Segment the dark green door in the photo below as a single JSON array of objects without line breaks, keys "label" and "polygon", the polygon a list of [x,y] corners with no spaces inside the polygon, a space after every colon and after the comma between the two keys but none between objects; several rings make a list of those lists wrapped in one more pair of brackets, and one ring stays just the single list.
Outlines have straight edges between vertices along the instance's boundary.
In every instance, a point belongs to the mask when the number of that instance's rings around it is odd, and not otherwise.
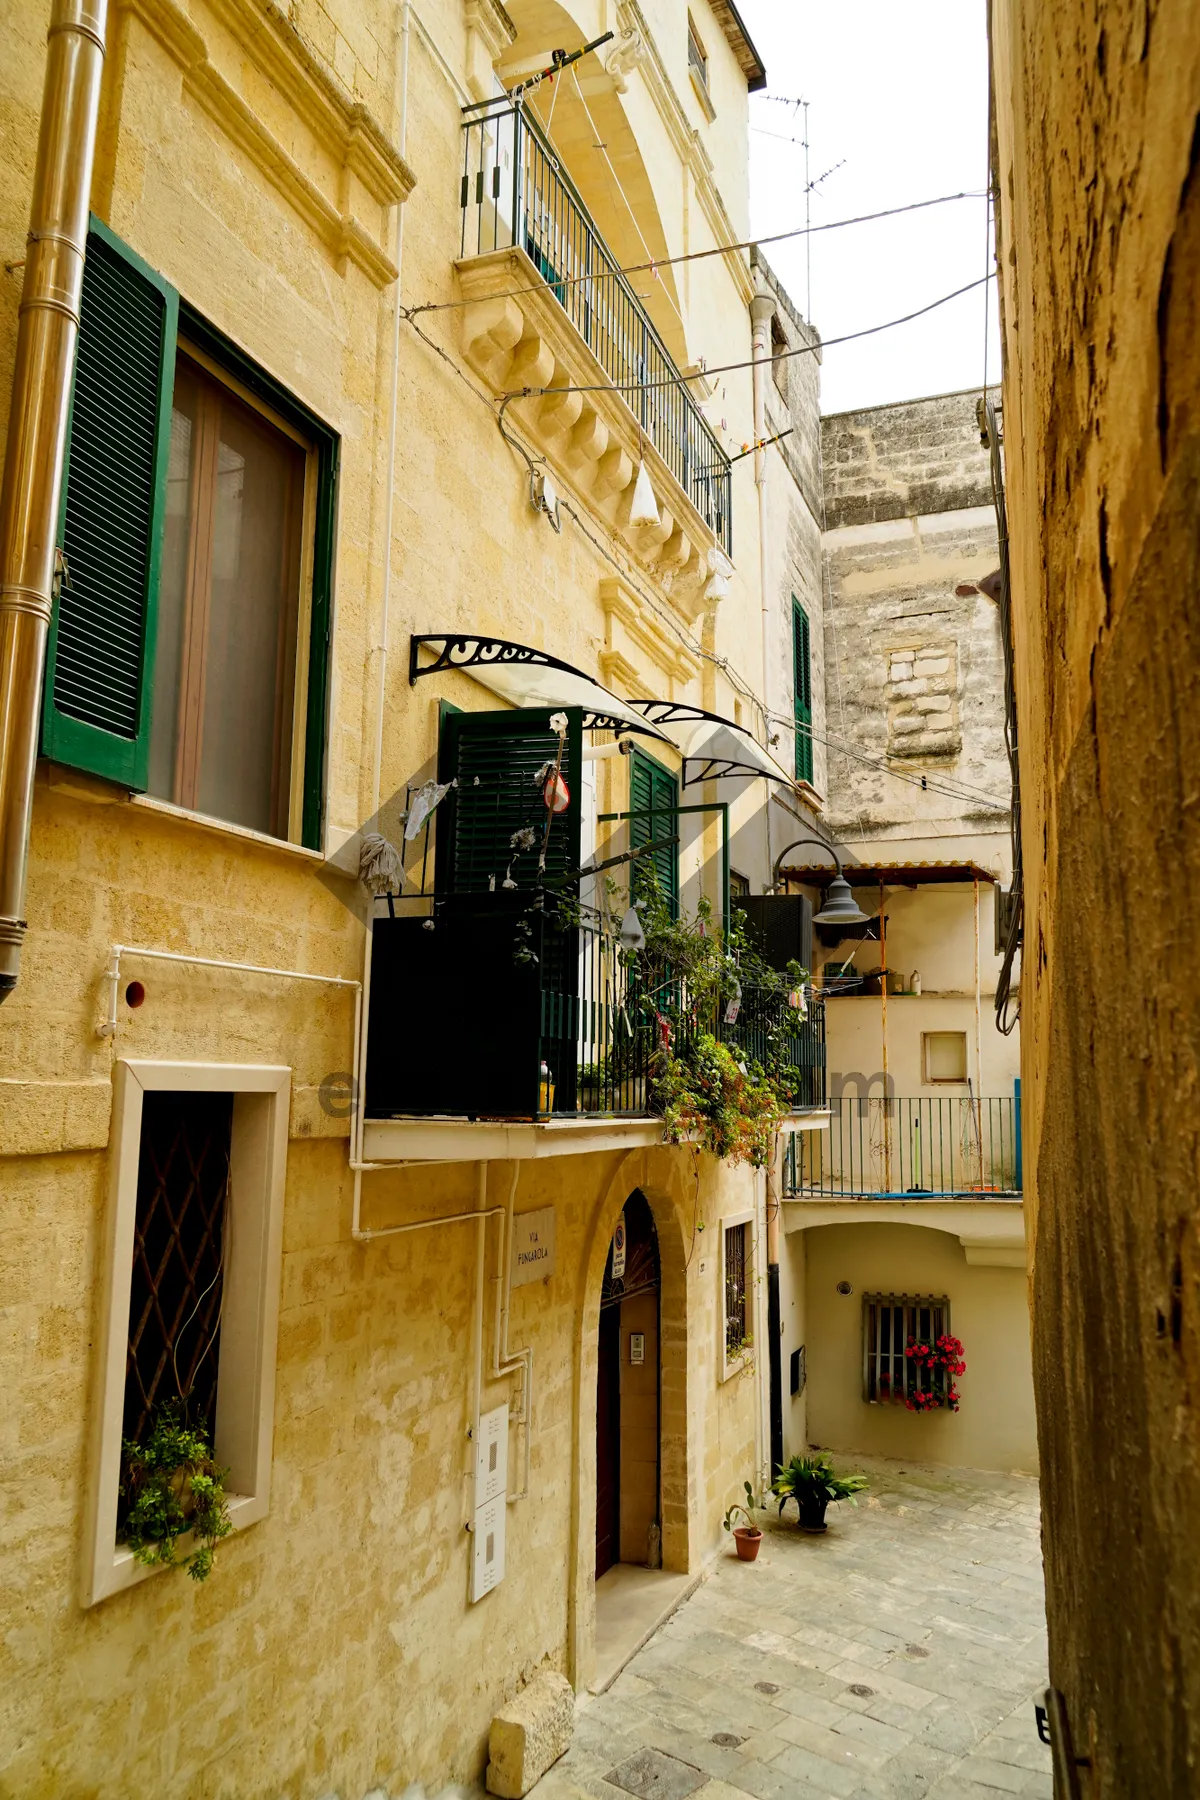
[{"label": "dark green door", "polygon": [[810,623],[804,608],[794,599],[793,604],[794,700],[795,734],[795,772],[797,779],[812,784],[813,774],[811,657]]},{"label": "dark green door", "polygon": [[[630,811],[645,815],[631,820],[631,848],[678,834],[679,783],[675,776],[638,747],[631,755]],[[649,857],[673,917],[678,917],[680,892],[678,843],[656,849]]]}]

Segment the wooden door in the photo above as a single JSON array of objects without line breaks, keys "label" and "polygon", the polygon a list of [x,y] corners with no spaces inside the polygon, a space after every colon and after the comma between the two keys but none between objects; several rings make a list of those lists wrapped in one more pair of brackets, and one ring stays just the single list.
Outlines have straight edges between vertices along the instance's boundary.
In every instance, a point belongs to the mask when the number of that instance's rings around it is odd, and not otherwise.
[{"label": "wooden door", "polygon": [[620,1304],[602,1308],[599,1318],[599,1344],[597,1390],[597,1419],[596,1574],[597,1579],[619,1560],[620,1479]]}]

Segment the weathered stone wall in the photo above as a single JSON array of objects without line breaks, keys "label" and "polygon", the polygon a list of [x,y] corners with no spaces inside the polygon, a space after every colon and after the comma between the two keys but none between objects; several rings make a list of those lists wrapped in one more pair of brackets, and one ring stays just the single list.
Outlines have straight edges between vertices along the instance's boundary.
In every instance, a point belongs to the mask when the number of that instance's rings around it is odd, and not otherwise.
[{"label": "weathered stone wall", "polygon": [[[774,715],[775,755],[789,772],[795,769],[793,599],[802,604],[810,623],[813,730],[813,788],[820,797],[826,793],[825,688],[821,541],[820,336],[803,320],[761,251],[754,251],[753,264],[761,290],[772,295],[776,309],[771,329],[773,356],[770,372],[764,376],[766,436],[789,432],[766,451],[767,503],[770,566],[765,587],[770,609],[768,691]],[[788,829],[782,819],[776,829]],[[797,835],[803,819],[790,834]]]},{"label": "weathered stone wall", "polygon": [[826,519],[825,707],[830,741],[829,821],[841,835],[988,835],[1006,832],[1009,776],[1003,738],[1003,660],[996,605],[980,593],[956,594],[997,568],[998,550],[987,453],[980,445],[974,391],[823,418],[822,457]]},{"label": "weathered stone wall", "polygon": [[[550,1282],[514,1294],[510,1341],[535,1347],[531,1498],[510,1509],[506,1579],[476,1607],[467,1605],[472,1228],[359,1244],[351,1241],[347,1125],[318,1104],[322,1078],[350,1066],[353,997],[346,990],[165,964],[126,965],[147,987],[140,1011],[121,1006],[115,1039],[99,1036],[113,941],[356,980],[363,973],[362,895],[319,854],[245,836],[43,764],[35,801],[24,971],[0,1021],[0,1791],[21,1799],[186,1795],[197,1800],[303,1800],[480,1776],[491,1715],[542,1665],[586,1683],[593,1651],[589,1531],[594,1544],[596,1311],[607,1241],[630,1187],[647,1192],[664,1246],[664,1558],[693,1569],[719,1544],[722,1511],[756,1472],[757,1376],[720,1381],[719,1216],[755,1204],[750,1173],[694,1168],[688,1149],[539,1161],[522,1170],[518,1208],[555,1205],[559,1256]],[[671,693],[725,711],[758,671],[757,531],[749,463],[734,478],[735,579],[717,614],[692,622],[668,600],[605,608],[605,583],[637,569],[595,517],[555,535],[529,508],[527,472],[497,431],[494,412],[460,377],[456,311],[428,319],[436,350],[402,329],[393,539],[385,528],[396,208],[369,200],[348,150],[364,109],[395,143],[399,9],[388,0],[300,0],[283,14],[264,0],[114,0],[92,209],[206,316],[337,432],[341,446],[325,849],[332,854],[370,815],[384,567],[392,565],[381,792],[399,797],[435,756],[440,696],[472,709],[499,704],[465,675],[408,685],[408,634],[457,627],[531,643],[639,693]],[[287,1064],[292,1076],[271,1497],[268,1515],[222,1544],[207,1584],[167,1570],[86,1610],[78,1603],[99,1321],[115,1057]],[[490,10],[435,0],[412,16],[407,150],[418,184],[406,207],[403,299],[455,302],[468,18]],[[0,0],[0,261],[22,256],[41,96],[48,0]],[[365,1176],[366,1223],[391,1225],[474,1206],[474,1169],[461,1165]],[[697,354],[749,343],[744,285],[716,258],[695,275],[686,325]],[[0,274],[0,432],[6,422],[21,275]],[[636,76],[638,126],[668,142],[669,91],[651,97]],[[750,382],[730,380],[728,436],[750,433]],[[599,763],[599,807],[627,804],[627,769]],[[666,150],[655,175],[678,197],[686,182]],[[671,0],[670,20],[683,59],[685,6]],[[754,792],[733,805],[735,826],[755,810]],[[536,34],[538,8],[512,7]]]},{"label": "weathered stone wall", "polygon": [[833,415],[821,420],[825,522],[828,529],[990,506],[992,499],[987,454],[981,450],[976,413],[977,389]]},{"label": "weathered stone wall", "polygon": [[1194,921],[1200,844],[1195,775],[1200,766],[1200,34],[1191,0],[1143,4],[994,0],[992,18],[1005,370],[1004,402],[1022,763],[1026,954],[1022,993],[1026,1166],[1035,1235],[1033,1297],[1052,1681],[1064,1694],[1089,1796],[1191,1795],[1200,1783],[1200,1242],[1196,1206],[1200,1151],[1193,1097],[1200,1082],[1200,947]]}]

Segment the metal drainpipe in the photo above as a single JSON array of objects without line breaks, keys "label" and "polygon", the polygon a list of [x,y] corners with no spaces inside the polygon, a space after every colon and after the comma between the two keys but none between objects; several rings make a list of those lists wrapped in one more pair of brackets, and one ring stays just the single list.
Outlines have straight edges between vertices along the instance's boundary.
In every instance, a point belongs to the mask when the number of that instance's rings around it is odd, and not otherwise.
[{"label": "metal drainpipe", "polygon": [[27,923],[23,917],[42,684],[56,566],[56,544],[69,405],[79,329],[82,281],[105,41],[107,0],[52,0],[45,78],[0,505],[0,1003],[16,986]]}]

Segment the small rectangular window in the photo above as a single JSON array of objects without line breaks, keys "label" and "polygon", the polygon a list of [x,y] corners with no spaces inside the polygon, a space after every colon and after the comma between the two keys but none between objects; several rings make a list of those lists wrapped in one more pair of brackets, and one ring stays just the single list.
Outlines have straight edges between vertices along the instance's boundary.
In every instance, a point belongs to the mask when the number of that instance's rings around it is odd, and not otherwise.
[{"label": "small rectangular window", "polygon": [[966,1033],[953,1031],[922,1033],[924,1083],[965,1083],[968,1078]]},{"label": "small rectangular window", "polygon": [[751,891],[750,879],[735,870],[731,870],[729,879],[730,883],[730,895],[735,898],[748,897]]},{"label": "small rectangular window", "polygon": [[793,597],[793,657],[795,744],[795,771],[797,779],[812,785],[814,771],[812,725],[812,692],[810,624],[805,608]]},{"label": "small rectangular window", "polygon": [[752,1273],[751,1222],[747,1220],[724,1225],[723,1234],[724,1334],[725,1362],[727,1366],[741,1358],[750,1345],[752,1312],[750,1295]]},{"label": "small rectangular window", "polygon": [[926,1388],[938,1377],[931,1370],[918,1367],[905,1353],[910,1345],[917,1343],[933,1344],[937,1338],[949,1332],[950,1310],[948,1299],[875,1294],[863,1296],[863,1398],[870,1404],[904,1403],[911,1391],[918,1386]]},{"label": "small rectangular window", "polygon": [[688,22],[688,69],[704,90],[708,91],[708,60],[706,52],[693,20],[689,13]]},{"label": "small rectangular window", "polygon": [[82,1603],[87,1607],[154,1574],[124,1542],[123,1443],[145,1443],[163,1407],[178,1407],[187,1424],[207,1429],[216,1461],[225,1469],[230,1524],[238,1530],[265,1516],[269,1500],[290,1073],[287,1067],[122,1060],[115,1067],[110,1184],[98,1341],[95,1451],[89,1477]]}]

